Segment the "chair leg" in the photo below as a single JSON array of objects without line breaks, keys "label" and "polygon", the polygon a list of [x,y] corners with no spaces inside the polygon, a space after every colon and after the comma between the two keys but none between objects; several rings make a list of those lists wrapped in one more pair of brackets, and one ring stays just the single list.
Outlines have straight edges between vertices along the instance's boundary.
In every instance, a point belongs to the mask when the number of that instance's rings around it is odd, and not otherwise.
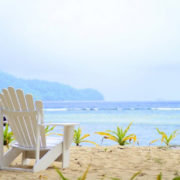
[{"label": "chair leg", "polygon": [[66,126],[68,127],[64,127],[64,137],[63,148],[62,163],[63,168],[65,168],[69,166],[69,151],[71,150],[69,150],[72,143],[74,131],[74,126]]},{"label": "chair leg", "polygon": [[62,159],[62,166],[63,168],[67,168],[69,165],[69,149],[65,149],[67,150],[63,150]]},{"label": "chair leg", "polygon": [[51,163],[52,163],[57,159],[60,154],[62,154],[62,143],[61,143],[57,145],[47,152],[42,158],[37,161],[33,168],[33,172],[36,172],[47,169]]},{"label": "chair leg", "polygon": [[9,166],[9,165],[22,151],[22,150],[12,147],[3,157],[3,165],[4,167]]},{"label": "chair leg", "polygon": [[22,163],[21,161],[22,165],[28,165],[29,163],[29,159],[27,159],[27,152],[25,150],[22,154]]}]

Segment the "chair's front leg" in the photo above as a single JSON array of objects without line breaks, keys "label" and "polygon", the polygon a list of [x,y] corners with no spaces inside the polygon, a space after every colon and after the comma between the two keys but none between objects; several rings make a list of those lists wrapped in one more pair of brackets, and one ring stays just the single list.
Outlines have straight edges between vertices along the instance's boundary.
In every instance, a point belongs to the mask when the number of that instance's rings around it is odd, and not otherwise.
[{"label": "chair's front leg", "polygon": [[22,163],[21,161],[22,165],[28,165],[29,163],[29,159],[27,159],[27,152],[25,150],[22,154]]},{"label": "chair's front leg", "polygon": [[62,164],[63,168],[65,168],[69,166],[69,157],[70,159],[69,155],[70,147],[72,143],[74,132],[74,125],[70,126],[65,126],[64,129],[63,147],[62,160]]},{"label": "chair's front leg", "polygon": [[36,149],[35,153],[36,163],[39,161],[40,157],[40,130],[41,124],[40,126],[41,119],[41,115],[40,111],[38,111],[37,116],[38,121],[37,121],[36,136]]}]

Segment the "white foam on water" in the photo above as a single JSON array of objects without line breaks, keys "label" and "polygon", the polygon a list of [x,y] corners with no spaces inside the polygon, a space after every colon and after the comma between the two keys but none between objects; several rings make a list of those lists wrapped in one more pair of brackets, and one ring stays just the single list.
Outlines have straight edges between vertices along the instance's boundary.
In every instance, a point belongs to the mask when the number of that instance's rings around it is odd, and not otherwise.
[{"label": "white foam on water", "polygon": [[180,111],[180,108],[172,108],[166,107],[168,108],[164,108],[158,107],[160,108],[152,108],[152,110],[156,110],[167,111]]},{"label": "white foam on water", "polygon": [[43,110],[46,111],[53,111],[51,112],[60,111],[68,111],[68,109],[66,108],[47,108]]}]

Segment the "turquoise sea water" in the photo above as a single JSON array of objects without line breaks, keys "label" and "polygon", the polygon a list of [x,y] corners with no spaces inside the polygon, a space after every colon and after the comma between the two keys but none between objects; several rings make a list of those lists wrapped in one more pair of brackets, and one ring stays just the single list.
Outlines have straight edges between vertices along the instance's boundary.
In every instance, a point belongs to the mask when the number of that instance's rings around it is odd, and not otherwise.
[{"label": "turquoise sea water", "polygon": [[[97,131],[115,130],[117,126],[121,126],[125,128],[133,120],[133,124],[130,129],[129,133],[135,133],[139,141],[139,146],[145,146],[149,145],[149,142],[155,139],[160,137],[155,128],[162,130],[169,134],[176,129],[180,129],[180,102],[103,102],[45,102],[45,122],[74,122],[79,123],[84,133],[88,133],[92,135],[87,139],[94,141],[99,144],[106,145],[110,145],[117,144],[112,141],[105,139],[102,143],[102,137],[93,133]],[[172,144],[180,145],[180,134],[172,142]],[[89,143],[85,143],[81,145],[91,146]],[[160,141],[153,145],[161,145]],[[56,131],[60,131],[57,127]]]}]

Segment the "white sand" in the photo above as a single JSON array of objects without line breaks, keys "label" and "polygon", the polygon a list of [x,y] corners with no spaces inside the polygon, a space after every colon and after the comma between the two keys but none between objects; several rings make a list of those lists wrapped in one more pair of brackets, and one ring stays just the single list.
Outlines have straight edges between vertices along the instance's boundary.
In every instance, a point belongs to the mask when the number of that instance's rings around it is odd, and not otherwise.
[{"label": "white sand", "polygon": [[[170,180],[174,177],[180,174],[180,149],[164,149],[156,147],[130,147],[110,146],[104,147],[71,147],[71,153],[70,164],[69,168],[65,169],[61,169],[61,163],[56,162],[50,167],[45,171],[37,173],[18,172],[0,171],[0,179],[3,180],[34,180],[41,179],[58,180],[59,176],[54,169],[53,166],[59,167],[64,176],[72,180],[78,179],[77,177],[81,176],[90,163],[91,165],[89,172],[87,176],[87,180],[101,180],[105,175],[105,179],[110,179],[110,177],[115,177],[120,178],[123,180],[129,180],[132,175],[138,171],[143,171],[136,179],[147,180],[155,180],[158,174],[162,171],[163,180]],[[20,155],[13,164],[15,167],[21,160]]]}]

